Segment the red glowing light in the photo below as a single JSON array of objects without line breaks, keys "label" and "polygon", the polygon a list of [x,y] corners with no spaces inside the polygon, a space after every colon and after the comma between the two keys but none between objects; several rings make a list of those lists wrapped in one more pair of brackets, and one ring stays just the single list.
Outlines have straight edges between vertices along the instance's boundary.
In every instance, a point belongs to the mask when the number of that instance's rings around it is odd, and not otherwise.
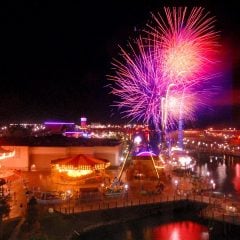
[{"label": "red glowing light", "polygon": [[182,222],[178,222],[166,224],[160,226],[154,229],[153,230],[153,239],[174,240],[205,240],[209,239],[208,236],[208,231],[207,227],[200,225],[200,224],[189,221],[186,221]]},{"label": "red glowing light", "polygon": [[236,191],[239,192],[240,192],[240,164],[237,163],[235,166],[235,176],[233,180],[233,184]]}]

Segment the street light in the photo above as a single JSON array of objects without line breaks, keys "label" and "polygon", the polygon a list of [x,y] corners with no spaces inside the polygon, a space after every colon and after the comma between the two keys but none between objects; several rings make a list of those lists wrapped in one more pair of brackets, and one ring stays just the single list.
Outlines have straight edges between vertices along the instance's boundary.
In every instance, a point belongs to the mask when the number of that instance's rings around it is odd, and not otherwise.
[{"label": "street light", "polygon": [[179,181],[176,179],[175,181],[174,179],[175,189],[175,195],[177,193]]},{"label": "street light", "polygon": [[69,215],[70,213],[70,202],[71,194],[71,190],[67,190],[66,192],[66,196],[68,200],[68,201]]},{"label": "street light", "polygon": [[211,179],[210,182],[212,187],[212,191],[215,189],[216,185],[213,179]]},{"label": "street light", "polygon": [[125,193],[128,200],[128,191],[129,187],[128,184],[125,184],[124,187]]},{"label": "street light", "polygon": [[142,139],[139,135],[134,138],[134,143],[138,145],[142,142]]}]

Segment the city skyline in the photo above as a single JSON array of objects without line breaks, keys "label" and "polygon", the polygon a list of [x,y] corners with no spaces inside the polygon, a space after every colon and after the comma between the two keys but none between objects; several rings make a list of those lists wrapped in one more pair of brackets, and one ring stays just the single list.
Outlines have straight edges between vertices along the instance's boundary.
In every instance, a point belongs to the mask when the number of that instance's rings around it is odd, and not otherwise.
[{"label": "city skyline", "polygon": [[[86,116],[92,122],[124,122],[128,120],[120,120],[117,108],[111,107],[114,97],[108,94],[110,90],[106,87],[108,83],[106,75],[111,72],[111,63],[113,58],[117,57],[119,50],[118,45],[125,46],[128,40],[134,37],[144,27],[150,17],[150,12],[162,11],[164,5],[175,6],[174,1],[133,1],[126,3],[119,1],[113,3],[106,1],[100,3],[96,1],[74,4],[70,3],[45,5],[41,2],[35,1],[30,5],[19,3],[6,6],[1,13],[1,22],[2,36],[4,43],[1,47],[1,85],[0,122],[10,122],[56,120],[65,120],[76,121],[82,116]],[[192,7],[195,4],[203,7],[213,15],[216,16],[217,28],[220,34],[224,58],[222,76],[223,83],[221,87],[227,91],[221,91],[216,100],[215,106],[211,106],[211,110],[194,125],[207,125],[210,121],[218,123],[239,119],[239,111],[236,106],[231,107],[232,103],[239,106],[239,85],[238,81],[239,75],[239,47],[237,48],[239,33],[237,18],[237,11],[234,5],[228,5],[227,1],[216,4],[205,1],[195,1],[190,6],[187,0],[177,3]]]}]

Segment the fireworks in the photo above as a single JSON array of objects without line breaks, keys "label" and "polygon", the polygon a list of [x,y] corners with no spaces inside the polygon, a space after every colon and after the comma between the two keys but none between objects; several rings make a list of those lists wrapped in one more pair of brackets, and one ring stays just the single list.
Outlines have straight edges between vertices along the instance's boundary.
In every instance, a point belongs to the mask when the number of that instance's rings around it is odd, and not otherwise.
[{"label": "fireworks", "polygon": [[192,9],[188,15],[187,12],[187,7],[183,8],[164,8],[165,14],[163,17],[158,14],[157,16],[152,15],[155,22],[154,27],[149,25],[148,26],[150,30],[149,35],[153,37],[154,41],[158,41],[158,47],[157,51],[162,51],[162,56],[161,67],[165,79],[168,83],[183,84],[187,85],[199,82],[203,75],[208,75],[209,77],[211,67],[215,61],[215,54],[218,46],[217,39],[218,35],[214,30],[214,17],[208,17],[209,13],[204,13],[204,9],[200,7]]},{"label": "fireworks", "polygon": [[215,53],[218,46],[217,41],[217,34],[214,30],[214,18],[210,17],[208,13],[204,13],[204,9],[200,7],[191,9],[189,15],[186,8],[164,8],[164,15],[153,15],[154,25],[147,25],[146,36],[129,45],[128,51],[121,48],[121,59],[113,62],[115,70],[115,75],[109,78],[116,83],[112,88],[112,93],[119,97],[119,100],[115,103],[121,110],[125,117],[129,117],[133,120],[142,120],[146,123],[153,122],[157,127],[161,123],[163,131],[172,126],[180,119],[193,119],[196,108],[201,104],[205,104],[199,96],[205,94],[204,84],[215,76],[213,73],[215,60]]},{"label": "fireworks", "polygon": [[[142,39],[140,38],[133,45],[129,45],[129,52],[121,48],[121,60],[116,60],[112,63],[115,68],[116,74],[108,78],[115,81],[115,85],[111,92],[120,98],[120,100],[114,104],[119,107],[126,116],[136,120],[142,120],[146,123],[153,122],[158,125],[160,117],[160,98],[162,95],[165,88],[160,86],[163,82],[161,78],[161,70],[158,66],[158,62],[156,60],[157,56],[154,49],[151,45],[144,44]],[[137,50],[133,50],[135,46]]]},{"label": "fireworks", "polygon": [[167,97],[169,98],[164,98],[164,102],[162,105],[162,116],[163,114],[162,120],[163,124],[162,125],[164,131],[167,127],[166,124],[169,123],[168,129],[169,128],[174,128],[176,120],[182,118],[186,120],[193,120],[194,118],[194,112],[197,100],[195,95],[191,92],[183,91],[179,92],[179,90],[173,91],[172,94]]}]

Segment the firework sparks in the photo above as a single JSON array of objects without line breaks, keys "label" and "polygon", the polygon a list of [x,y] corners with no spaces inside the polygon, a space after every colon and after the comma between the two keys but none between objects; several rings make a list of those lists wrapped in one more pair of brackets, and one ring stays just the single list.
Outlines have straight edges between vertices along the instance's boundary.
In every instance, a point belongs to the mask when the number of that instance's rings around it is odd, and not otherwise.
[{"label": "firework sparks", "polygon": [[191,84],[195,81],[199,81],[203,75],[210,75],[210,71],[215,62],[214,55],[218,47],[218,35],[214,30],[214,24],[215,20],[213,17],[209,17],[209,13],[204,13],[204,8],[196,7],[191,10],[189,14],[187,14],[187,7],[183,8],[164,8],[165,14],[164,16],[159,15],[152,15],[155,22],[154,26],[148,25],[149,29],[148,33],[153,36],[153,39],[159,43],[158,48],[162,53],[163,58],[161,62],[162,66],[161,66],[163,74],[165,77],[165,82],[177,84]]},{"label": "firework sparks", "polygon": [[204,8],[193,8],[187,15],[187,8],[165,8],[165,15],[153,15],[154,25],[148,25],[147,37],[139,38],[133,45],[129,44],[129,50],[120,49],[121,60],[114,60],[113,64],[116,75],[108,77],[116,83],[112,88],[112,93],[120,98],[115,104],[119,107],[124,115],[134,120],[142,120],[146,123],[153,122],[157,127],[161,121],[163,130],[177,122],[179,118],[184,119],[193,119],[196,108],[201,105],[199,95],[205,92],[204,87],[204,82],[207,82],[215,76],[212,72],[214,63],[214,55],[218,46],[217,41],[217,34],[214,30],[214,18],[210,17],[208,13],[204,13]]},{"label": "firework sparks", "polygon": [[108,77],[115,82],[115,86],[111,92],[120,98],[120,100],[114,104],[119,107],[126,116],[136,120],[142,120],[146,123],[153,122],[158,125],[160,117],[160,98],[162,95],[165,87],[161,86],[163,82],[161,78],[161,70],[158,65],[156,53],[153,46],[144,44],[141,38],[136,41],[135,46],[137,50],[134,50],[133,45],[129,45],[129,51],[126,51],[121,47],[121,55],[122,61],[114,60],[113,65],[115,68],[116,74]]}]

